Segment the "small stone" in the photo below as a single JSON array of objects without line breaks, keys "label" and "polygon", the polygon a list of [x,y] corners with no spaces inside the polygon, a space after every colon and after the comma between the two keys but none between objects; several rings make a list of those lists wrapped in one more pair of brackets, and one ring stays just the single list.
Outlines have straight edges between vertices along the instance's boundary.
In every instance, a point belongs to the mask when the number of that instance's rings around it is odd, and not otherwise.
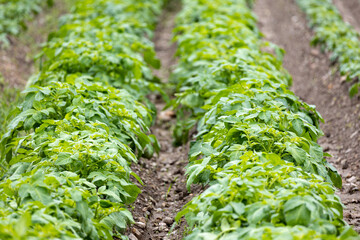
[{"label": "small stone", "polygon": [[136,222],[135,225],[143,229],[145,229],[146,225],[144,222]]},{"label": "small stone", "polygon": [[351,139],[355,137],[358,133],[358,131],[354,131],[356,132],[352,133],[350,137]]},{"label": "small stone", "polygon": [[326,152],[330,150],[331,148],[330,144],[325,143],[323,144],[322,145],[323,151]]},{"label": "small stone", "polygon": [[158,115],[158,119],[165,121],[169,121],[176,116],[175,112],[170,110],[166,111],[164,111],[160,112],[159,117]]},{"label": "small stone", "polygon": [[352,149],[350,148],[346,150],[345,153],[348,153],[352,151]]},{"label": "small stone", "polygon": [[173,219],[170,217],[165,217],[163,221],[169,226],[173,223]]},{"label": "small stone", "polygon": [[299,20],[300,19],[296,16],[292,16],[291,18],[292,22],[297,23]]},{"label": "small stone", "polygon": [[345,83],[347,79],[347,77],[346,76],[342,76],[340,79],[341,84],[342,83]]},{"label": "small stone", "polygon": [[164,230],[168,228],[167,227],[166,223],[162,222],[160,222],[159,225],[159,230],[162,231],[166,231]]},{"label": "small stone", "polygon": [[343,167],[342,165],[342,169],[347,169],[349,166],[348,162],[344,162]]},{"label": "small stone", "polygon": [[320,55],[320,51],[317,49],[311,49],[311,53],[313,56],[317,56],[316,57]]},{"label": "small stone", "polygon": [[352,183],[356,182],[357,178],[355,176],[351,176],[353,177],[350,177],[347,181],[351,183]]},{"label": "small stone", "polygon": [[135,235],[131,233],[129,236],[129,239],[132,240],[138,240],[138,239]]},{"label": "small stone", "polygon": [[137,229],[136,228],[132,228],[132,232],[138,237],[142,236],[141,235],[141,232]]},{"label": "small stone", "polygon": [[154,203],[156,203],[156,201],[150,196],[149,195],[150,200]]}]

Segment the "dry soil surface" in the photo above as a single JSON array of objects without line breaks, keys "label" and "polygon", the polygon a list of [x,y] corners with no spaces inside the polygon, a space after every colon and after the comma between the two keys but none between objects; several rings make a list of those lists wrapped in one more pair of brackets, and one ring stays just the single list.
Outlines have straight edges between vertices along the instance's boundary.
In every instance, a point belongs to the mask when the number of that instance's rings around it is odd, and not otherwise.
[{"label": "dry soil surface", "polygon": [[[174,239],[178,240],[182,239],[186,225],[183,221],[175,226],[171,232],[170,230],[174,223],[174,219],[176,215],[186,203],[202,190],[200,187],[195,187],[190,194],[186,188],[185,167],[187,163],[189,146],[175,147],[171,144],[173,143],[171,127],[175,124],[174,113],[171,111],[161,111],[165,105],[159,98],[154,100],[158,111],[157,122],[151,131],[155,134],[161,145],[161,150],[159,154],[151,159],[140,159],[139,164],[133,165],[133,169],[140,177],[144,182],[144,186],[138,186],[143,189],[133,206],[133,215],[136,223],[128,230],[128,235],[131,240],[147,240]],[[176,62],[174,56],[176,49],[176,44],[172,43],[172,31],[175,25],[174,20],[176,14],[180,9],[179,1],[170,1],[168,5],[164,10],[156,30],[154,40],[157,55],[161,61],[162,65],[161,69],[155,71],[155,73],[163,82],[167,82],[172,68]]]},{"label": "dry soil surface", "polygon": [[[260,30],[266,35],[265,39],[277,44],[286,50],[286,54],[284,60],[284,67],[292,74],[294,82],[292,89],[301,99],[308,103],[316,105],[318,110],[326,121],[321,126],[325,136],[318,140],[324,150],[334,156],[328,160],[338,169],[343,179],[343,188],[338,193],[346,207],[344,211],[344,216],[347,222],[353,226],[355,230],[360,231],[360,194],[359,190],[360,180],[360,102],[358,97],[351,99],[348,94],[348,89],[350,85],[336,72],[336,67],[329,60],[328,54],[323,53],[317,48],[312,48],[309,44],[313,34],[307,26],[305,16],[299,9],[294,0],[278,0],[274,1],[262,0],[257,0],[255,7],[255,11],[259,19],[259,24]],[[342,2],[356,2],[347,0]]]}]

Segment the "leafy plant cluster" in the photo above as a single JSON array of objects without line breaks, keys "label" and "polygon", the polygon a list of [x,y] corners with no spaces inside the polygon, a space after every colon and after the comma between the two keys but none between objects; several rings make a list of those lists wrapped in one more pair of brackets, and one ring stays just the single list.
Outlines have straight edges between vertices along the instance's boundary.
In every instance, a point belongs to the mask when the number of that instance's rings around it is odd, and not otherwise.
[{"label": "leafy plant cluster", "polygon": [[[326,160],[322,148],[315,142],[322,134],[319,125],[321,117],[314,107],[299,100],[289,89],[292,79],[282,67],[281,59],[284,51],[270,43],[261,41],[261,35],[256,26],[256,19],[248,6],[250,1],[242,0],[183,0],[184,8],[177,18],[176,39],[179,45],[177,55],[181,59],[172,79],[177,83],[178,93],[173,105],[178,111],[180,116],[191,115],[189,120],[180,119],[178,127],[174,132],[178,143],[186,139],[189,131],[193,126],[197,125],[197,135],[191,145],[187,170],[187,185],[189,189],[192,183],[210,184],[209,188],[187,204],[177,216],[178,221],[183,215],[192,230],[185,239],[323,239],[359,239],[357,233],[348,226],[343,219],[341,201],[335,194],[334,185],[341,188],[341,179],[337,172]],[[277,58],[261,50],[266,46],[272,47],[277,54]]]},{"label": "leafy plant cluster", "polygon": [[359,92],[360,82],[360,35],[352,26],[345,22],[343,20],[337,8],[332,4],[332,0],[297,0],[298,5],[301,7],[306,14],[309,21],[309,25],[314,29],[315,35],[312,41],[312,44],[317,45],[321,45],[323,49],[332,52],[331,59],[339,62],[339,67],[341,75],[346,76],[347,80],[350,81],[354,79],[358,79],[358,82],[354,83],[349,90],[351,98]]},{"label": "leafy plant cluster", "polygon": [[10,45],[9,44],[8,35],[18,35],[22,30],[26,29],[26,22],[32,19],[36,14],[40,13],[45,6],[52,6],[54,1],[50,0],[0,0],[0,42],[6,46]]},{"label": "leafy plant cluster", "polygon": [[18,88],[10,86],[5,81],[1,74],[0,75],[0,93],[1,91],[0,100],[0,138],[5,133],[7,124],[10,122],[12,115],[13,110],[15,109],[17,104],[21,102],[20,91]]},{"label": "leafy plant cluster", "polygon": [[41,63],[41,71],[29,81],[29,85],[24,92],[25,100],[17,110],[17,115],[8,126],[8,130],[1,139],[0,221],[0,239],[64,239],[111,239],[115,238],[128,239],[122,234],[128,223],[134,222],[127,207],[134,202],[140,190],[131,180],[131,175],[140,182],[139,178],[130,168],[130,164],[137,161],[138,156],[150,157],[154,152],[160,150],[156,137],[148,133],[154,113],[150,105],[141,102],[151,89],[158,89],[157,80],[151,75],[150,67],[159,67],[159,62],[155,57],[153,45],[146,37],[151,37],[155,22],[162,5],[162,0],[81,0],[74,3],[72,13],[63,18],[59,31],[50,35],[48,42],[39,56]]}]

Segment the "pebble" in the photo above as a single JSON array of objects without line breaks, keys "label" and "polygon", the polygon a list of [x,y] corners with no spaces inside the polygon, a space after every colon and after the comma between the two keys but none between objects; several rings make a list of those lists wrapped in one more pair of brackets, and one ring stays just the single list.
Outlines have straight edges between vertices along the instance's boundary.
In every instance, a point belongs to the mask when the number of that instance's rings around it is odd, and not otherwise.
[{"label": "pebble", "polygon": [[132,232],[138,237],[140,238],[141,237],[141,233],[138,229],[134,228],[132,228]]},{"label": "pebble", "polygon": [[147,226],[146,225],[144,222],[136,222],[135,225],[143,229]]},{"label": "pebble", "polygon": [[163,221],[169,226],[173,223],[173,219],[170,217],[165,217]]},{"label": "pebble", "polygon": [[347,77],[346,76],[342,76],[340,79],[341,84],[342,83],[345,83],[347,79]]},{"label": "pebble", "polygon": [[351,139],[355,137],[358,133],[358,131],[355,131],[350,137]]},{"label": "pebble", "polygon": [[160,222],[159,225],[159,229],[160,231],[164,231],[168,228],[167,227],[166,223],[162,222]]},{"label": "pebble", "polygon": [[129,236],[129,239],[132,240],[138,240],[138,239],[135,235],[131,233]]},{"label": "pebble", "polygon": [[345,161],[343,164],[342,168],[345,169],[347,169],[349,166],[348,162]]},{"label": "pebble", "polygon": [[311,49],[310,53],[314,56],[318,57],[320,55],[320,51],[318,49],[312,48],[314,49]]},{"label": "pebble", "polygon": [[156,201],[150,196],[149,195],[150,200],[154,203],[156,203]]},{"label": "pebble", "polygon": [[331,148],[330,144],[325,143],[321,146],[323,147],[323,151],[327,152],[327,150],[328,152]]},{"label": "pebble", "polygon": [[350,177],[347,181],[351,183],[352,183],[356,182],[357,178],[355,176],[351,176],[353,177]]},{"label": "pebble", "polygon": [[176,116],[175,112],[170,110],[166,111],[164,111],[160,112],[159,116],[157,117],[161,120],[165,121],[169,121]]}]

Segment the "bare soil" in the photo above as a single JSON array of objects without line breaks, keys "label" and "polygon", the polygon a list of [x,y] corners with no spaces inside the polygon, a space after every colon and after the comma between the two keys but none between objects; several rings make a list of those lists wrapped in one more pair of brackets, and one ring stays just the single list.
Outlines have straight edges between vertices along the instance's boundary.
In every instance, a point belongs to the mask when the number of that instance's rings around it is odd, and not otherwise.
[{"label": "bare soil", "polygon": [[[171,143],[172,141],[172,135],[170,129],[170,124],[168,120],[159,120],[152,130],[157,137],[161,144],[161,152],[156,156],[151,159],[140,159],[139,164],[133,166],[133,170],[137,173],[144,182],[144,186],[139,186],[142,188],[142,192],[137,199],[133,207],[132,213],[136,223],[129,229],[128,234],[130,240],[147,240],[174,239],[178,240],[182,239],[186,226],[183,221],[182,224],[177,224],[171,232],[170,230],[174,223],[174,219],[176,215],[186,203],[194,197],[194,193],[189,193],[186,188],[186,181],[184,168],[187,163],[188,145],[180,147],[173,147]],[[195,192],[200,190],[198,186]]]},{"label": "bare soil", "polygon": [[[134,164],[132,168],[134,172],[138,174],[144,183],[144,186],[138,186],[143,190],[134,204],[132,213],[136,223],[128,229],[127,234],[131,240],[149,240],[172,239],[181,240],[186,229],[186,223],[182,221],[171,229],[174,223],[174,219],[176,215],[188,201],[201,191],[200,187],[193,188],[191,194],[187,191],[186,186],[185,167],[188,161],[189,144],[179,147],[173,147],[172,127],[175,123],[174,114],[172,111],[162,111],[165,105],[161,99],[155,97],[154,101],[158,110],[158,115],[156,124],[152,129],[153,134],[155,134],[161,145],[161,150],[158,156],[148,159],[140,159],[139,164]],[[172,31],[175,25],[174,20],[176,14],[180,9],[179,1],[170,1],[164,10],[156,30],[154,40],[157,57],[161,60],[162,68],[153,72],[164,82],[168,81],[172,68],[176,63],[174,56],[176,49],[176,44],[172,43]]]},{"label": "bare soil", "polygon": [[[330,153],[333,157],[327,160],[337,168],[341,175],[343,180],[343,188],[337,192],[345,205],[344,216],[345,220],[360,233],[360,194],[359,190],[360,182],[360,101],[359,97],[350,99],[348,92],[350,84],[340,77],[333,63],[329,62],[329,55],[320,51],[319,48],[310,47],[309,43],[313,35],[312,31],[307,26],[306,19],[304,15],[293,0],[278,0],[274,1],[262,0],[257,0],[255,7],[255,11],[259,19],[259,24],[260,30],[266,35],[265,39],[277,44],[286,50],[286,54],[284,60],[284,66],[291,74],[294,80],[292,90],[303,100],[308,103],[316,105],[318,110],[325,120],[325,123],[320,125],[325,135],[318,141],[326,152]],[[346,0],[341,2],[348,4],[355,1]]]}]

